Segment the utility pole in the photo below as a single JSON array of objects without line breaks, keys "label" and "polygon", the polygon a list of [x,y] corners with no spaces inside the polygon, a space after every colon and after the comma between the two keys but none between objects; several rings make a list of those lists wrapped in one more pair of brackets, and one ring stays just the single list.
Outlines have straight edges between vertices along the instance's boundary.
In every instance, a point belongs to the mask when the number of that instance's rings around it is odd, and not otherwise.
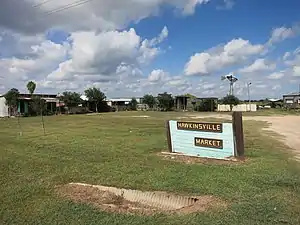
[{"label": "utility pole", "polygon": [[231,79],[230,81],[230,86],[229,95],[233,95],[233,83]]},{"label": "utility pole", "polygon": [[247,85],[248,99],[249,111],[251,111],[251,105],[250,92],[250,85],[253,83],[249,82],[248,81]]}]

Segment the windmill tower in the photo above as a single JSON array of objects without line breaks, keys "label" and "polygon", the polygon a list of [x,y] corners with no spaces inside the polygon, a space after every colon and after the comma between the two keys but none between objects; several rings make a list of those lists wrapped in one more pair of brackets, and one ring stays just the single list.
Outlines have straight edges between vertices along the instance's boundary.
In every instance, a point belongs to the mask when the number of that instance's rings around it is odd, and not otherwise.
[{"label": "windmill tower", "polygon": [[229,95],[234,95],[234,84],[237,80],[238,82],[238,78],[237,78],[232,74],[234,73],[231,73],[227,75],[221,77],[221,80],[228,80],[230,82]]}]

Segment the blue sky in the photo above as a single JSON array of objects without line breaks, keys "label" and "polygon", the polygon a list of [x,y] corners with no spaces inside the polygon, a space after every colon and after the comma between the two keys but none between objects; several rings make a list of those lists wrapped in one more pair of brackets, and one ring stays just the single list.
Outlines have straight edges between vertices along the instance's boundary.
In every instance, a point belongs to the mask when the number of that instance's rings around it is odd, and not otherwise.
[{"label": "blue sky", "polygon": [[[155,36],[165,25],[168,27],[170,35],[167,41],[162,45],[166,50],[170,45],[173,50],[168,50],[165,54],[160,56],[155,62],[154,66],[163,68],[169,70],[173,73],[180,73],[185,63],[192,54],[206,50],[221,43],[225,43],[234,38],[240,37],[249,40],[254,43],[263,43],[268,41],[272,30],[278,27],[285,26],[290,27],[296,22],[300,21],[300,1],[295,0],[281,1],[276,1],[266,0],[262,1],[256,0],[242,0],[236,2],[232,9],[224,10],[216,10],[217,5],[222,5],[220,0],[213,2],[204,7],[198,7],[194,15],[186,17],[175,16],[172,9],[166,10],[163,14],[156,17],[147,18],[136,24],[132,25],[141,36],[148,38]],[[289,50],[293,50],[300,45],[300,37],[292,39],[279,44],[269,57],[275,59]],[[165,59],[169,59],[173,62],[170,63]]]},{"label": "blue sky", "polygon": [[[59,9],[68,4],[73,4],[74,0],[62,2],[54,0],[35,8],[31,7],[43,0],[27,0],[17,5],[12,1],[5,1],[0,10],[0,71],[3,75],[0,87],[0,91],[4,92],[14,86],[26,92],[25,83],[29,80],[37,81],[38,91],[56,93],[66,90],[82,92],[85,88],[96,86],[106,92],[108,96],[140,96],[147,93],[156,94],[165,91],[175,94],[192,93],[199,96],[224,96],[228,90],[228,85],[220,81],[220,76],[232,72],[241,79],[236,83],[236,94],[241,98],[247,98],[245,83],[251,81],[253,98],[280,97],[283,93],[297,91],[300,80],[300,52],[296,49],[300,47],[300,1],[294,0],[283,1],[233,0],[181,0],[171,1],[167,0],[119,1],[112,3],[108,0],[99,2],[94,1],[45,17],[40,16],[54,9]],[[12,13],[19,14],[18,20],[10,19]],[[25,23],[25,18],[29,23]]]}]

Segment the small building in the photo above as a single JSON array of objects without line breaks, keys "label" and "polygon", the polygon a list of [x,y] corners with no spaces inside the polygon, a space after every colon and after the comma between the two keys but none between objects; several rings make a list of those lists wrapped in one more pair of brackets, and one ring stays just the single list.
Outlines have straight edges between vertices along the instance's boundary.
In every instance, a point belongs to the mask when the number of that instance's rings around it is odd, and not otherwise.
[{"label": "small building", "polygon": [[[114,99],[109,99],[106,101],[108,106],[112,107],[115,111],[125,111],[129,109],[129,103],[131,102],[132,98],[112,98]],[[137,100],[136,98],[138,104],[139,102],[140,104],[140,100],[138,97]]]},{"label": "small building", "polygon": [[137,104],[137,111],[145,111],[149,110],[149,106],[146,104]]},{"label": "small building", "polygon": [[201,98],[193,97],[186,95],[182,95],[180,96],[176,96],[174,101],[176,110],[181,111],[181,110],[186,111],[215,111],[216,109],[218,98],[214,97],[207,97]]},{"label": "small building", "polygon": [[6,104],[6,100],[4,96],[0,95],[0,118],[7,117],[9,116],[8,107]]},{"label": "small building", "polygon": [[217,110],[218,100],[218,98],[216,97],[204,97],[202,98],[198,98],[196,99],[196,103],[199,104],[199,110],[197,111],[212,112],[213,112]]},{"label": "small building", "polygon": [[174,102],[176,110],[181,110],[186,111],[188,108],[189,103],[191,104],[192,99],[188,96],[184,95],[179,95],[181,96],[175,96],[175,98]]},{"label": "small building", "polygon": [[[48,112],[52,114],[56,112],[56,106],[57,108],[59,104],[59,100],[57,96],[58,95],[44,94],[33,94],[34,97],[39,97],[44,100],[45,100],[47,113]],[[32,100],[32,96],[29,94],[19,94],[19,96],[17,104],[17,112],[21,115],[28,115],[29,113],[29,105]],[[6,104],[6,100],[4,96],[0,96],[0,117],[10,116],[9,115],[9,110],[7,105]]]},{"label": "small building", "polygon": [[283,96],[283,104],[285,108],[292,109],[299,109],[300,107],[300,92],[294,92],[296,93],[292,93],[284,95]]},{"label": "small building", "polygon": [[18,108],[18,113],[22,114],[20,115],[25,115],[29,113],[29,104],[32,100],[32,97],[38,97],[44,100],[46,104],[46,109],[49,113],[53,114],[56,112],[56,108],[59,103],[59,99],[56,94],[32,94],[34,95],[26,94],[21,94],[19,95]]}]

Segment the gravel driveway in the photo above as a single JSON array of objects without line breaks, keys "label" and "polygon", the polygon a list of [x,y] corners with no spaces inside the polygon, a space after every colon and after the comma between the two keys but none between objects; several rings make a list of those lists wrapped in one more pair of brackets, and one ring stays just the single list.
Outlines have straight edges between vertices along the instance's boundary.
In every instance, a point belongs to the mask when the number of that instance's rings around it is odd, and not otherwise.
[{"label": "gravel driveway", "polygon": [[244,117],[245,120],[248,120],[265,121],[271,124],[270,125],[269,127],[264,129],[273,131],[283,136],[283,140],[285,144],[292,148],[295,154],[295,158],[299,161],[300,161],[300,116],[275,116],[277,117],[271,116],[266,117],[260,116],[254,116],[252,117]]}]

